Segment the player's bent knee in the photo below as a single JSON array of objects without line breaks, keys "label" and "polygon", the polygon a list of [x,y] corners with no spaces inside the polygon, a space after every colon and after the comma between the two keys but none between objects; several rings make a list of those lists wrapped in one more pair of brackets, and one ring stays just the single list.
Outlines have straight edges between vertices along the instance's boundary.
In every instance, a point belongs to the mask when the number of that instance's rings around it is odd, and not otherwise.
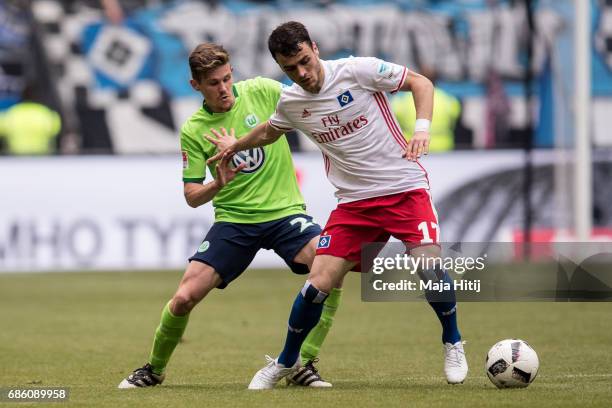
[{"label": "player's bent knee", "polygon": [[357,263],[341,258],[325,254],[316,256],[310,273],[308,279],[314,286],[329,294],[332,288],[341,286],[342,281],[345,275]]},{"label": "player's bent knee", "polygon": [[221,284],[222,280],[219,274],[210,265],[198,262],[191,262],[186,271],[175,295],[176,301],[182,308],[190,310],[202,300],[213,289]]},{"label": "player's bent knee", "polygon": [[308,279],[302,288],[301,293],[305,300],[310,303],[323,303],[328,296],[328,293],[324,292],[315,287]]},{"label": "player's bent knee", "polygon": [[307,283],[309,283],[319,290],[327,294],[329,294],[334,286],[332,281],[331,281],[330,277],[323,274],[316,274],[312,275],[312,270],[308,277]]},{"label": "player's bent knee", "polygon": [[171,307],[171,311],[174,315],[178,316],[182,316],[190,313],[200,300],[190,295],[185,293],[180,292],[175,294],[172,300]]}]

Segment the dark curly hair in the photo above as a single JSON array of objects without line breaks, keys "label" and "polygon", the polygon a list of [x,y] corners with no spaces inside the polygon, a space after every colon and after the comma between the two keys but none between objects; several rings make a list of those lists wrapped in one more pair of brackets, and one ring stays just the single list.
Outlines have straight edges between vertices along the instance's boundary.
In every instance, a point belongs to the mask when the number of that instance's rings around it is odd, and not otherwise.
[{"label": "dark curly hair", "polygon": [[303,24],[295,21],[290,21],[278,26],[270,35],[268,41],[268,48],[274,59],[276,60],[276,54],[288,57],[296,55],[300,50],[299,44],[305,42],[312,48],[312,42],[309,33]]}]

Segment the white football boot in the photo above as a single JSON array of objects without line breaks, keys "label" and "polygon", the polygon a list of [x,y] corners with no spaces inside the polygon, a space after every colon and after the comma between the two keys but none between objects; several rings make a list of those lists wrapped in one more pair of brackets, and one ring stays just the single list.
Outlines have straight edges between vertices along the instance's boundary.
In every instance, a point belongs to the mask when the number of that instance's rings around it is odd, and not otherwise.
[{"label": "white football boot", "polygon": [[248,387],[249,390],[256,390],[271,389],[283,378],[293,373],[299,366],[299,360],[291,367],[286,367],[283,365],[278,363],[278,361],[267,355],[265,356],[267,364],[255,374]]},{"label": "white football boot", "polygon": [[448,384],[456,384],[463,383],[468,373],[468,366],[463,346],[464,342],[463,341],[459,341],[454,344],[444,343],[445,355],[444,370]]}]

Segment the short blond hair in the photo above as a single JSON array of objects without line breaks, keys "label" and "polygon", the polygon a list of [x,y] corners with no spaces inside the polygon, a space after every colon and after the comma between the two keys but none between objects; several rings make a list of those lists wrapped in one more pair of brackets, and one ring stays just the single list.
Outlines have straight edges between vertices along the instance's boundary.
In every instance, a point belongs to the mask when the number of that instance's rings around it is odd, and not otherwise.
[{"label": "short blond hair", "polygon": [[189,54],[189,62],[192,78],[198,81],[204,79],[207,73],[212,70],[229,62],[230,56],[223,46],[211,43],[201,43]]}]

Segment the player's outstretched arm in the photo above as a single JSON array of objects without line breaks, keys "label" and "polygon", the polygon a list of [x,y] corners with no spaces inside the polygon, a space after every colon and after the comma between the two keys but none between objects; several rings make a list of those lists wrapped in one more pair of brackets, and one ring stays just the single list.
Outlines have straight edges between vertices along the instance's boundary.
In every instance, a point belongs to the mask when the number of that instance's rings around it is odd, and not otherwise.
[{"label": "player's outstretched arm", "polygon": [[412,91],[414,100],[417,120],[415,124],[414,134],[408,143],[403,156],[409,160],[416,161],[423,154],[428,154],[430,136],[429,133],[429,127],[432,117],[433,107],[434,87],[431,81],[427,78],[415,72],[408,70],[406,78],[403,84],[400,88],[401,91]]},{"label": "player's outstretched arm", "polygon": [[[267,122],[258,126],[246,135],[240,138],[230,146],[223,149],[219,149],[218,153],[208,159],[207,162],[209,164],[220,159],[225,156],[231,156],[236,152],[256,147],[264,146],[273,143],[281,137],[284,133],[283,131],[276,130]],[[219,139],[229,136],[225,129],[221,129],[221,133],[211,128],[211,132]],[[215,143],[214,139],[207,136],[206,138],[213,143]],[[231,129],[231,135],[233,135],[233,129]]]},{"label": "player's outstretched arm", "polygon": [[219,191],[236,177],[237,173],[241,171],[246,165],[245,162],[234,168],[230,164],[231,157],[228,155],[218,162],[215,169],[215,180],[204,185],[196,183],[184,183],[184,196],[189,206],[195,208],[204,204],[212,200]]}]

